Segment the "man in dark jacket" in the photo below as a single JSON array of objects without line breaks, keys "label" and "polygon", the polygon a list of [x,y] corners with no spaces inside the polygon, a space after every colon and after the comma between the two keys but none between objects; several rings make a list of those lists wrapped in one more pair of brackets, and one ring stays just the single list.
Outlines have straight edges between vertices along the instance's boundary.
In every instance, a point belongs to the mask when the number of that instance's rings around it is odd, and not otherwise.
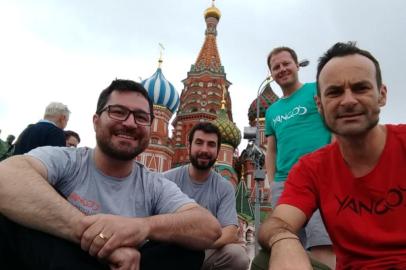
[{"label": "man in dark jacket", "polygon": [[30,124],[20,135],[16,143],[14,153],[15,155],[22,154],[26,153],[35,148],[42,146],[66,146],[65,137],[63,130],[66,126],[68,122],[70,112],[67,106],[61,103],[55,102],[51,102],[46,108],[43,121],[41,120],[35,124]]}]

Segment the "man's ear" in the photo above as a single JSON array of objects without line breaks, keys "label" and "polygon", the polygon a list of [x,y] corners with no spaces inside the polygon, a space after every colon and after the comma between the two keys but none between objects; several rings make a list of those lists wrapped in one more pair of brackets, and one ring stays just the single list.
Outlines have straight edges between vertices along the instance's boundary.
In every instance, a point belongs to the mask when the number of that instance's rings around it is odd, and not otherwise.
[{"label": "man's ear", "polygon": [[60,128],[64,129],[67,125],[67,119],[66,115],[62,114],[61,113],[57,119],[57,123]]},{"label": "man's ear", "polygon": [[188,139],[186,142],[186,146],[188,155],[190,155],[190,148],[191,146]]},{"label": "man's ear", "polygon": [[380,107],[382,107],[386,105],[387,95],[387,88],[385,84],[382,84],[379,90],[378,103]]},{"label": "man's ear", "polygon": [[321,115],[322,112],[322,109],[321,100],[319,96],[317,95],[313,97],[315,98],[314,99],[317,106],[318,111]]},{"label": "man's ear", "polygon": [[93,116],[93,123],[94,131],[96,131],[96,123],[99,118],[99,115],[95,114]]}]

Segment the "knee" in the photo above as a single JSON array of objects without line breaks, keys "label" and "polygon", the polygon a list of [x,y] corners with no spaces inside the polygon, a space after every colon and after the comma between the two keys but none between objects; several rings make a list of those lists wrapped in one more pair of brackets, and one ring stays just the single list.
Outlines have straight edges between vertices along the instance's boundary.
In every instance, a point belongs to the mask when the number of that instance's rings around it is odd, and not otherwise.
[{"label": "knee", "polygon": [[224,254],[228,259],[230,266],[229,270],[230,269],[243,270],[247,270],[249,265],[249,258],[245,248],[242,246],[238,244],[227,244],[229,245],[225,245],[222,249],[222,251]]}]

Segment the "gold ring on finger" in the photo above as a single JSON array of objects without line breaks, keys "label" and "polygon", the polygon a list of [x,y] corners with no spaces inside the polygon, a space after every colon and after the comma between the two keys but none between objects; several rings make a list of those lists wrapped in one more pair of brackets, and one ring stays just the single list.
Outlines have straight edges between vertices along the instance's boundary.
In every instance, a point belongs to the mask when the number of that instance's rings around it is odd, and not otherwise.
[{"label": "gold ring on finger", "polygon": [[99,237],[104,240],[107,241],[108,240],[108,236],[107,238],[102,232],[98,234],[98,238]]}]

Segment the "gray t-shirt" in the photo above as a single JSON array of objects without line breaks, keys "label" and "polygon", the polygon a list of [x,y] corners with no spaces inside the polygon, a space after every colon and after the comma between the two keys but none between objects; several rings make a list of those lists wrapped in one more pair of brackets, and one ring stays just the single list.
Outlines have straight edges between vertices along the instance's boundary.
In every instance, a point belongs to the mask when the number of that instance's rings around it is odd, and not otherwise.
[{"label": "gray t-shirt", "polygon": [[212,169],[207,180],[203,183],[197,182],[192,180],[189,175],[188,168],[189,165],[185,165],[165,172],[164,171],[164,176],[177,184],[183,192],[193,199],[199,204],[207,209],[217,218],[223,228],[224,227],[230,225],[234,225],[238,226],[238,222],[236,210],[236,204],[233,185]]},{"label": "gray t-shirt", "polygon": [[51,147],[47,146],[34,149],[27,154],[38,159],[44,164],[48,172],[48,180],[51,185],[73,205],[86,214],[90,215],[99,213],[112,214],[133,217],[144,217],[159,214],[175,212],[181,206],[188,203],[195,202],[183,194],[177,186],[163,177],[162,174],[151,172],[142,165],[136,162],[130,175],[123,178],[109,177],[96,168],[93,157],[93,149],[87,148],[79,148]]}]

